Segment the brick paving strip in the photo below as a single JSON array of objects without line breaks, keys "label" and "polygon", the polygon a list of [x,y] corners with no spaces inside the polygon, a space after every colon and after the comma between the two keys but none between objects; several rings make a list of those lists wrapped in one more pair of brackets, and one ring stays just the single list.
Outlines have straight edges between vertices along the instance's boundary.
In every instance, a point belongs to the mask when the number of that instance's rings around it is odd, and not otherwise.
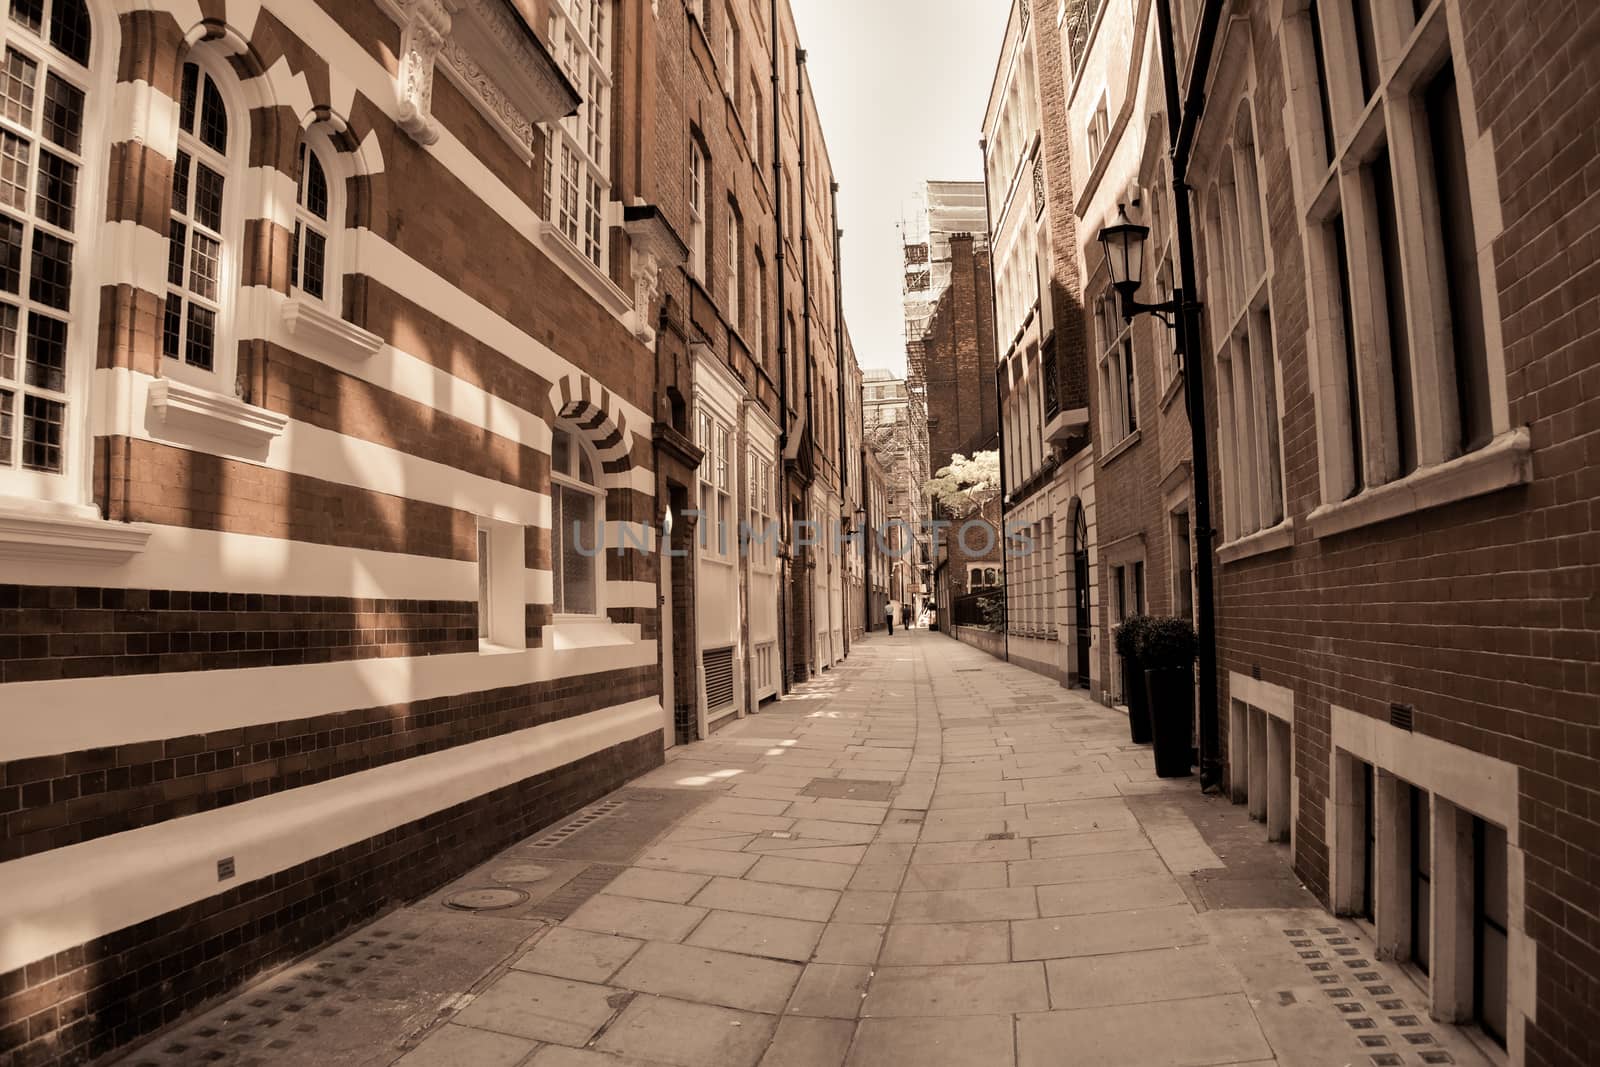
[{"label": "brick paving strip", "polygon": [[1375,958],[1356,924],[1331,918],[1294,880],[1285,846],[1271,846],[1243,808],[1200,795],[1195,782],[1155,779],[1149,749],[1130,745],[1122,715],[939,635],[916,632],[857,644],[850,663],[707,741],[673,750],[664,766],[571,820],[518,844],[461,880],[262,982],[125,1057],[129,1067],[203,1063],[511,1067],[1007,1067],[1303,1064],[1307,1065],[1489,1064],[1459,1031],[1429,1020],[1410,976]]}]

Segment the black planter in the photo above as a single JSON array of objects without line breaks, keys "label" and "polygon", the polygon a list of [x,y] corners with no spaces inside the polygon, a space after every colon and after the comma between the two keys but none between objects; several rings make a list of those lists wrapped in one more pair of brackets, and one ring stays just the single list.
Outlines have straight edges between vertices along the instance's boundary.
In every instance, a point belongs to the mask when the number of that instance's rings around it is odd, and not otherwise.
[{"label": "black planter", "polygon": [[1164,778],[1188,777],[1191,773],[1192,741],[1191,726],[1194,697],[1193,669],[1191,665],[1145,670],[1145,676],[1154,744],[1155,765],[1158,776]]},{"label": "black planter", "polygon": [[1123,675],[1131,738],[1135,744],[1149,744],[1152,740],[1152,729],[1149,703],[1147,698],[1146,673],[1142,668],[1137,657],[1123,656]]}]

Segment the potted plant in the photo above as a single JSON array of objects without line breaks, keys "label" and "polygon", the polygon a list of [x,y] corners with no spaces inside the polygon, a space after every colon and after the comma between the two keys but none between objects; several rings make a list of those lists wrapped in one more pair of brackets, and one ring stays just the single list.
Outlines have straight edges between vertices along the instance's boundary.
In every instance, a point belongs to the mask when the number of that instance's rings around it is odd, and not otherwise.
[{"label": "potted plant", "polygon": [[1124,686],[1131,738],[1135,744],[1149,744],[1152,739],[1152,730],[1145,684],[1145,677],[1139,650],[1141,635],[1149,620],[1147,616],[1134,614],[1114,629],[1113,636],[1115,650],[1122,659]]},{"label": "potted plant", "polygon": [[1193,665],[1197,648],[1195,629],[1186,618],[1163,616],[1147,619],[1139,634],[1138,651],[1140,663],[1144,669],[1154,743],[1156,772],[1161,777],[1184,777],[1190,774],[1193,749],[1191,728],[1194,703]]}]

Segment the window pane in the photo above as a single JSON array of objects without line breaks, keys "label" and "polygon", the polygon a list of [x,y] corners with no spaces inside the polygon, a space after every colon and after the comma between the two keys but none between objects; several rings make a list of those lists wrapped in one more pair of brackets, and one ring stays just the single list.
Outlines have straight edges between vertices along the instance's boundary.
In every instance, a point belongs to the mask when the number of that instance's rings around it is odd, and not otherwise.
[{"label": "window pane", "polygon": [[36,301],[61,310],[69,310],[72,267],[72,244],[44,231],[35,230],[33,237],[30,285],[30,297]]},{"label": "window pane", "polygon": [[0,84],[0,114],[24,126],[32,126],[37,65],[15,50],[8,49],[3,80]]},{"label": "window pane", "polygon": [[13,430],[14,393],[10,391],[0,390],[0,467],[7,467],[11,465]]},{"label": "window pane", "polygon": [[324,296],[324,284],[326,249],[326,239],[321,233],[307,228],[303,233],[304,249],[304,266],[301,287],[310,295],[319,299]]},{"label": "window pane", "polygon": [[31,146],[27,140],[9,132],[2,132],[0,136],[0,204],[26,211],[27,200],[27,184],[29,177],[29,162]]},{"label": "window pane", "polygon": [[184,280],[184,265],[186,249],[187,227],[180,221],[174,219],[169,221],[169,241],[168,278],[169,284],[182,287]]},{"label": "window pane", "polygon": [[81,150],[81,134],[84,105],[84,95],[82,91],[50,72],[46,77],[43,117],[43,133],[47,138],[66,150],[76,153]]},{"label": "window pane", "polygon": [[189,287],[192,292],[212,302],[218,300],[221,242],[196,231],[192,238],[190,257]]},{"label": "window pane", "polygon": [[329,201],[329,191],[327,179],[322,166],[315,151],[307,154],[305,205],[308,211],[325,221],[328,217]]},{"label": "window pane", "polygon": [[560,563],[566,612],[574,614],[594,614],[596,605],[595,588],[595,560],[592,555],[598,543],[595,527],[595,496],[567,487],[558,487],[562,497],[563,541]]},{"label": "window pane", "polygon": [[228,119],[221,95],[212,79],[208,75],[204,80],[198,135],[202,143],[224,155],[227,151]]},{"label": "window pane", "polygon": [[59,392],[65,390],[65,370],[67,323],[32,312],[29,317],[25,380],[28,385]]},{"label": "window pane", "polygon": [[178,295],[169,293],[166,297],[163,319],[162,348],[164,356],[174,358],[179,357],[181,328],[182,300]]},{"label": "window pane", "polygon": [[16,375],[16,364],[19,312],[17,308],[9,304],[0,304],[0,379],[14,380]]},{"label": "window pane", "polygon": [[39,183],[37,197],[37,213],[47,222],[59,228],[71,231],[74,225],[74,208],[78,170],[75,165],[47,151],[42,151],[40,155]]},{"label": "window pane", "polygon": [[572,444],[570,436],[567,431],[558,429],[553,432],[552,449],[552,471],[570,476],[572,469]]},{"label": "window pane", "polygon": [[65,54],[84,65],[88,64],[91,37],[90,20],[84,0],[54,0],[52,11],[50,38],[53,45]]},{"label": "window pane", "polygon": [[179,148],[174,165],[174,184],[172,210],[176,213],[187,214],[191,166],[191,159],[187,152]]},{"label": "window pane", "polygon": [[64,406],[61,402],[26,394],[24,405],[22,464],[28,469],[52,473],[61,472],[63,421]]},{"label": "window pane", "polygon": [[1416,468],[1415,422],[1408,326],[1406,314],[1404,282],[1392,172],[1388,152],[1385,148],[1370,165],[1371,194],[1374,198],[1383,266],[1383,287],[1386,298],[1390,367],[1393,384],[1400,475],[1408,474]]},{"label": "window pane", "polygon": [[291,274],[290,279],[291,287],[298,287],[300,280],[300,250],[302,230],[302,223],[296,221],[291,237],[290,258],[289,256]]},{"label": "window pane", "polygon": [[186,63],[183,70],[180,94],[180,127],[183,131],[194,133],[199,73],[196,63]]},{"label": "window pane", "polygon": [[595,484],[596,480],[591,461],[587,451],[583,449],[578,449],[579,479],[587,484]]},{"label": "window pane", "polygon": [[562,508],[562,497],[558,487],[552,486],[551,564],[553,581],[553,610],[557,613],[565,613],[565,591],[563,583],[561,562],[563,554],[563,546],[562,531],[564,527],[564,518]]},{"label": "window pane", "polygon": [[10,7],[11,18],[20,24],[36,32],[42,28],[43,14],[43,0],[11,0]]},{"label": "window pane", "polygon": [[190,302],[188,309],[187,334],[185,353],[185,363],[206,370],[213,369],[215,336],[215,312]]},{"label": "window pane", "polygon": [[195,166],[195,182],[194,217],[199,224],[216,232],[222,229],[222,216],[224,177],[201,162]]}]

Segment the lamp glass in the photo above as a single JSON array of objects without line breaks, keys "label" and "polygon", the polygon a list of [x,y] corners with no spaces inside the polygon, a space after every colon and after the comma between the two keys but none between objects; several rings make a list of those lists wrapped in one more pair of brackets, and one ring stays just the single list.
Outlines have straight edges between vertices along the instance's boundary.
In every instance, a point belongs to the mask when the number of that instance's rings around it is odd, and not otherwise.
[{"label": "lamp glass", "polygon": [[1142,284],[1143,263],[1145,244],[1149,234],[1149,228],[1132,222],[1128,217],[1124,205],[1119,205],[1118,215],[1112,224],[1101,229],[1099,236],[1111,284],[1120,291],[1136,292]]}]

